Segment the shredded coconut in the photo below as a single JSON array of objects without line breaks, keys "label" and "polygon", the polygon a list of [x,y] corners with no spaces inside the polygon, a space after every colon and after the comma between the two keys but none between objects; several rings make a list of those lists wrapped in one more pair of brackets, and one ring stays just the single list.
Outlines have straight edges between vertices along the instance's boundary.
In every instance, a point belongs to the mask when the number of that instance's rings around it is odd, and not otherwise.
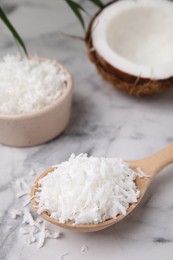
[{"label": "shredded coconut", "polygon": [[37,217],[36,222],[39,224],[43,223],[43,220],[39,218],[38,219]]},{"label": "shredded coconut", "polygon": [[47,228],[46,229],[45,223],[44,221],[39,231],[39,240],[37,246],[39,248],[43,247],[44,244],[46,239],[49,238],[56,239],[61,237],[61,233],[58,231],[53,231]]},{"label": "shredded coconut", "polygon": [[24,209],[23,224],[29,224],[30,226],[34,226],[34,220],[32,215],[31,214],[30,210],[27,208]]},{"label": "shredded coconut", "polygon": [[16,180],[16,184],[15,182],[17,192],[16,197],[19,198],[20,198],[28,194],[29,192],[29,186],[25,180],[21,178],[20,178]]},{"label": "shredded coconut", "polygon": [[66,86],[67,81],[67,77],[64,73],[63,69],[56,65],[55,61],[49,61],[47,60],[41,61],[37,58],[28,59],[26,58],[21,58],[17,55],[6,55],[0,62],[0,113],[14,115],[33,112],[34,111],[38,111],[48,105],[61,96]]},{"label": "shredded coconut", "polygon": [[20,217],[22,216],[22,212],[21,211],[17,209],[14,209],[10,211],[10,214],[13,219],[17,219],[15,218]]},{"label": "shredded coconut", "polygon": [[39,212],[48,211],[51,217],[58,220],[59,222],[64,223],[70,221],[75,224],[98,223],[111,218],[115,218],[118,214],[126,215],[126,211],[131,203],[137,202],[140,193],[135,184],[135,180],[138,175],[135,171],[131,169],[129,165],[121,159],[102,158],[90,157],[86,154],[81,154],[76,157],[73,153],[68,161],[62,163],[55,167],[53,172],[50,173],[39,181],[40,187],[41,188],[37,193],[39,202],[38,205]]},{"label": "shredded coconut", "polygon": [[36,171],[33,169],[31,169],[29,173],[30,176],[35,176],[36,175]]},{"label": "shredded coconut", "polygon": [[69,255],[68,251],[67,253],[65,253],[60,256],[60,260],[64,260],[65,257]]},{"label": "shredded coconut", "polygon": [[40,233],[39,240],[37,246],[39,248],[41,248],[43,245],[45,241],[45,221],[42,225],[41,230],[40,228]]},{"label": "shredded coconut", "polygon": [[32,228],[30,232],[30,233],[25,235],[25,240],[27,244],[31,244],[35,242],[36,242],[36,238],[34,234],[32,232]]},{"label": "shredded coconut", "polygon": [[[29,206],[31,199],[35,198],[36,200],[35,196],[31,197],[25,197],[23,196],[28,194],[30,189],[30,185],[29,184],[31,180],[29,179],[32,177],[37,173],[34,169],[31,169],[26,179],[22,178],[18,178],[14,183],[15,189],[17,194],[17,198],[21,201],[20,204],[21,205],[20,209],[16,208],[9,210],[9,214],[13,219],[17,219],[18,217],[23,217],[23,219],[21,218],[21,225],[19,229],[19,233],[23,236],[25,242],[29,245],[34,244],[32,243],[37,243],[37,247],[39,248],[43,247],[44,243],[45,243],[46,239],[58,239],[62,237],[62,233],[56,230],[51,230],[48,226],[47,228],[46,222],[37,215]],[[7,229],[11,229],[14,227],[12,226],[8,226]],[[0,218],[3,217],[3,213],[1,217],[1,212],[0,211]]]},{"label": "shredded coconut", "polygon": [[19,231],[24,237],[25,240],[27,244],[31,244],[36,242],[37,241],[38,241],[37,246],[39,248],[43,247],[44,244],[46,239],[49,238],[56,239],[61,237],[61,233],[58,231],[53,231],[46,227],[46,222],[42,220],[38,217],[35,220],[29,208],[25,208],[24,211],[23,221]]},{"label": "shredded coconut", "polygon": [[88,246],[87,245],[83,245],[81,248],[81,252],[82,254],[87,252],[88,250]]},{"label": "shredded coconut", "polygon": [[23,206],[25,207],[30,204],[31,200],[35,197],[33,196],[28,198],[23,202]]},{"label": "shredded coconut", "polygon": [[19,232],[20,230],[20,233],[24,235],[29,234],[29,231],[24,227],[20,227]]}]

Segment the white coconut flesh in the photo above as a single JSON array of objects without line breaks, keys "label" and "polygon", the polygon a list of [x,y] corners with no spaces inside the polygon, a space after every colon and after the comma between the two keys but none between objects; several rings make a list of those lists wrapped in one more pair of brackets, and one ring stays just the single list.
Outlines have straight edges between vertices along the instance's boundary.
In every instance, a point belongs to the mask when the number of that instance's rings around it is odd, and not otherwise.
[{"label": "white coconut flesh", "polygon": [[93,47],[101,57],[111,65],[119,70],[134,76],[153,79],[155,80],[166,79],[173,76],[173,3],[169,0],[122,0],[112,4],[105,8],[103,10],[96,18],[92,26],[92,35]]}]

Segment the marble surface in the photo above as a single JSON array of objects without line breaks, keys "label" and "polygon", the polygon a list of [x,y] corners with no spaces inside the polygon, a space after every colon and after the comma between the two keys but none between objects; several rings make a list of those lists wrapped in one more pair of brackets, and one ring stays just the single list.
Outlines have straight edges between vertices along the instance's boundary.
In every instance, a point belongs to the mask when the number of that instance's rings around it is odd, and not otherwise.
[{"label": "marble surface", "polygon": [[[47,167],[67,159],[72,152],[77,153],[86,152],[90,155],[117,157],[132,159],[142,158],[173,142],[173,89],[163,94],[144,98],[134,98],[114,89],[100,78],[92,64],[88,60],[83,42],[63,37],[62,32],[78,35],[84,35],[76,19],[63,1],[49,0],[5,0],[0,2],[24,39],[30,53],[56,59],[67,67],[73,75],[74,87],[73,110],[70,123],[66,131],[58,138],[46,144],[37,147],[20,149],[0,145],[0,165],[1,169],[0,184],[0,260],[34,260],[61,259],[62,254],[69,253],[62,259],[79,260],[77,259],[123,260],[144,259],[173,260],[173,165],[162,171],[153,181],[143,202],[139,208],[122,222],[103,231],[89,234],[82,234],[63,230],[63,238],[56,240],[48,240],[42,249],[38,249],[36,245],[27,245],[18,230],[21,224],[21,219],[13,220],[10,216],[10,211],[14,208],[23,209],[22,202],[16,198],[15,182],[19,178],[24,178],[31,185],[36,177],[29,176],[30,169],[35,169],[38,176]],[[1,35],[0,52],[1,56],[8,52],[16,52],[16,47],[9,33],[1,24],[0,31]],[[96,10],[86,1],[82,1],[91,14]],[[82,254],[80,250],[83,245],[88,245],[88,251]]]}]

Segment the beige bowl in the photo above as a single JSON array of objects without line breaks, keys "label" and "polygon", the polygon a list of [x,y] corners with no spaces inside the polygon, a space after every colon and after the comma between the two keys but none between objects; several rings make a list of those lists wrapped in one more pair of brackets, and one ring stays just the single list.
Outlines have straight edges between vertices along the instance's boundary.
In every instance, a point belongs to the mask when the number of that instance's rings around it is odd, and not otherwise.
[{"label": "beige bowl", "polygon": [[18,115],[4,115],[0,114],[0,143],[10,146],[21,147],[27,147],[39,145],[44,143],[54,138],[64,131],[69,121],[71,111],[72,95],[72,80],[71,76],[67,70],[61,65],[57,63],[57,66],[63,68],[64,72],[67,76],[67,85],[61,97],[56,100],[51,104],[46,106],[46,107],[39,111],[26,114]]}]

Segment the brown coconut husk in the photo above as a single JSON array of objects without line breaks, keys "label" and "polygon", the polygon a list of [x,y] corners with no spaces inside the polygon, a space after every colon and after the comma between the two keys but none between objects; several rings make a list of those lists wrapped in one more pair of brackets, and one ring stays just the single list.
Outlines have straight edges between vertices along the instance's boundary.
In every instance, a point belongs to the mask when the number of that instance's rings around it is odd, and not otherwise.
[{"label": "brown coconut husk", "polygon": [[133,75],[131,75],[119,70],[119,69],[114,67],[104,60],[100,55],[95,49],[93,45],[92,38],[92,26],[94,22],[96,17],[103,11],[103,9],[119,0],[116,0],[106,5],[94,16],[89,24],[85,39],[88,50],[88,55],[90,59],[95,65],[98,71],[106,81],[110,82],[114,87],[122,90],[127,92],[129,95],[138,96],[154,94],[162,92],[173,86],[173,77],[161,80],[155,80],[147,78],[137,77]]}]

